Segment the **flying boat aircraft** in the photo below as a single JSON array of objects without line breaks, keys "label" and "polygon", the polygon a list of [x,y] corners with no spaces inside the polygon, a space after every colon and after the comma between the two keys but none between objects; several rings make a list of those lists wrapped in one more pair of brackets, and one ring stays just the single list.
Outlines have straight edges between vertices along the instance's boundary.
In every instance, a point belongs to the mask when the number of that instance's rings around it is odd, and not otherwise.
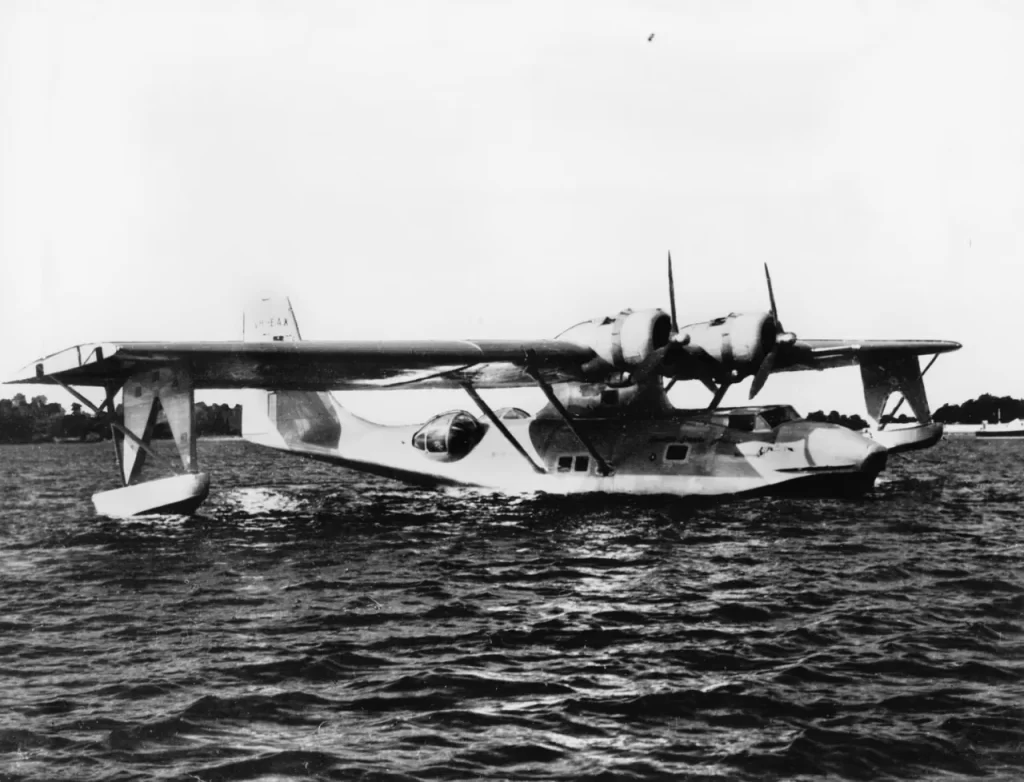
[{"label": "flying boat aircraft", "polygon": [[[766,265],[770,311],[728,315],[691,325],[678,325],[670,255],[668,269],[671,309],[626,310],[575,325],[551,340],[303,341],[288,298],[262,299],[245,313],[242,342],[105,342],[79,345],[34,361],[9,383],[58,384],[112,424],[122,486],[92,496],[99,514],[194,513],[209,493],[209,474],[199,470],[195,438],[194,394],[197,389],[245,389],[242,436],[252,443],[424,486],[466,486],[503,493],[674,495],[684,497],[715,497],[774,492],[856,493],[870,489],[891,451],[928,447],[941,437],[942,427],[931,420],[918,357],[958,350],[957,342],[914,340],[807,340],[783,329]],[[860,366],[868,414],[874,425],[869,436],[832,424],[807,421],[785,405],[720,408],[729,387],[749,377],[751,401],[774,372],[824,369]],[[462,389],[480,411],[448,410],[417,426],[385,426],[355,416],[336,399],[334,390]],[[141,481],[145,458],[163,459],[150,445],[159,407],[164,411],[182,463],[180,475]],[[534,415],[518,408],[492,409],[481,391],[538,386],[548,404]],[[669,403],[667,390],[678,381],[700,381],[712,395],[707,409],[681,410]],[[917,427],[887,433],[882,413],[892,393],[899,391],[917,416]],[[106,394],[102,405],[94,405],[76,387],[98,387]],[[123,419],[115,415],[115,395],[122,392]]]}]

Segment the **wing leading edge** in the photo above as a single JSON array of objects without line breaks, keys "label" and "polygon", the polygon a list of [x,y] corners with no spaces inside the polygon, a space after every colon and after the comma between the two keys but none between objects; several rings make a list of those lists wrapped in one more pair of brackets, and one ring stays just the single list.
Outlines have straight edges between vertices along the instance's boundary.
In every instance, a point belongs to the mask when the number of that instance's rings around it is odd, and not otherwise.
[{"label": "wing leading edge", "polygon": [[775,371],[791,371],[820,370],[857,365],[861,358],[887,356],[908,356],[935,355],[954,351],[962,348],[959,342],[939,340],[850,340],[828,339],[799,339],[788,346],[775,367]]},{"label": "wing leading edge", "polygon": [[476,388],[516,388],[536,385],[536,381],[527,371],[528,364],[550,383],[584,380],[582,366],[596,355],[590,348],[569,342],[550,340],[518,341],[507,340],[423,341],[185,342],[114,342],[79,345],[39,359],[26,367],[7,383],[48,383],[55,377],[68,386],[119,386],[134,373],[149,366],[180,365],[190,370],[196,389],[265,388],[318,391],[340,390],[439,389],[461,388],[468,379]]},{"label": "wing leading edge", "polygon": [[[447,341],[424,340],[416,341],[192,342],[117,342],[82,344],[42,358],[22,369],[9,383],[49,383],[53,377],[70,386],[116,387],[141,368],[174,364],[190,369],[196,389],[267,388],[316,391],[347,390],[454,389],[469,381],[477,388],[513,388],[535,386],[536,380],[526,371],[529,362],[548,383],[594,380],[584,368],[597,355],[590,347],[562,340],[469,340]],[[857,365],[861,359],[938,354],[960,349],[959,342],[933,340],[824,340],[802,339],[786,346],[772,372],[818,370]],[[701,379],[701,370],[696,360],[683,360],[673,374],[679,379]]]}]

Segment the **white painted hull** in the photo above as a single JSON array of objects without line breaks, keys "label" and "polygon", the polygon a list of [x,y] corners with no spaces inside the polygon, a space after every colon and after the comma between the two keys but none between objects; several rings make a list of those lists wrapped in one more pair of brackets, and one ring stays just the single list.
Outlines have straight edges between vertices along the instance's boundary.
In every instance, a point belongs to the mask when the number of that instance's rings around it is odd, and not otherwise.
[{"label": "white painted hull", "polygon": [[[499,433],[492,430],[469,456],[455,463],[432,462],[408,445],[412,433],[383,427],[367,430],[341,448],[305,448],[301,451],[270,438],[249,438],[253,442],[291,453],[299,453],[326,462],[427,487],[459,486],[487,493],[515,495],[571,495],[598,494],[694,497],[718,497],[806,489],[811,493],[848,494],[868,491],[885,463],[885,451],[855,433],[836,427],[834,431],[852,442],[853,451],[848,457],[829,465],[808,460],[807,441],[801,441],[797,447],[753,441],[728,448],[729,453],[705,452],[703,463],[684,463],[670,471],[641,471],[629,463],[607,475],[600,475],[592,461],[587,472],[558,472],[551,469],[552,459],[533,449],[530,438],[524,434],[519,439],[536,462],[549,465],[546,473],[536,473]],[[525,432],[528,422],[510,422],[515,429]]]}]

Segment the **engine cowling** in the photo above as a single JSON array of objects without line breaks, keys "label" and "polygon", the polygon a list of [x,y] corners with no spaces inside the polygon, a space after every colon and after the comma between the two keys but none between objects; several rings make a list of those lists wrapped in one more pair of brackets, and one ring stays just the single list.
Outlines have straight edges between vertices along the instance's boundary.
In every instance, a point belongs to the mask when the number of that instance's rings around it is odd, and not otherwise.
[{"label": "engine cowling", "polygon": [[777,338],[776,325],[770,313],[733,314],[706,322],[688,325],[680,329],[677,340],[685,343],[688,350],[700,349],[718,363],[720,379],[738,379],[755,373],[766,355],[773,349]]},{"label": "engine cowling", "polygon": [[596,353],[603,364],[616,370],[625,371],[639,366],[655,351],[666,346],[671,338],[672,326],[669,315],[659,309],[636,311],[626,310],[613,317],[600,318],[581,323],[560,334],[557,338],[590,347]]}]

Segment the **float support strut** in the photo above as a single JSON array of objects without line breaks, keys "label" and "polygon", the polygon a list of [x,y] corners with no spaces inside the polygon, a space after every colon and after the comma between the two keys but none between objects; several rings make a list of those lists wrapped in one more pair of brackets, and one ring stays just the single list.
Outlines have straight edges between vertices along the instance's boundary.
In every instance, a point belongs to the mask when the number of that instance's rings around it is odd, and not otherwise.
[{"label": "float support strut", "polygon": [[[72,387],[66,384],[55,376],[47,376],[48,379],[57,384],[88,407],[98,416],[104,415],[103,407],[109,407],[108,415],[113,416],[113,394],[108,393],[107,399],[102,406],[97,407],[93,402]],[[175,464],[152,449],[149,444],[133,432],[115,421],[111,420],[110,427],[136,443],[136,445],[154,458],[176,471]],[[118,454],[119,465],[124,465],[119,449]]]},{"label": "float support strut", "polygon": [[[903,394],[890,414],[889,413],[890,418],[894,418],[899,409],[906,400],[906,396]],[[939,356],[939,354],[934,354],[924,370],[921,371],[921,377],[923,377],[935,362]],[[884,417],[880,414],[879,430],[883,430],[887,424],[881,420]]]},{"label": "float support strut", "polygon": [[530,465],[533,470],[540,474],[546,474],[547,470],[536,464],[523,447],[512,435],[505,425],[482,398],[469,381],[462,381],[462,385],[472,399],[501,433],[523,457]]}]

